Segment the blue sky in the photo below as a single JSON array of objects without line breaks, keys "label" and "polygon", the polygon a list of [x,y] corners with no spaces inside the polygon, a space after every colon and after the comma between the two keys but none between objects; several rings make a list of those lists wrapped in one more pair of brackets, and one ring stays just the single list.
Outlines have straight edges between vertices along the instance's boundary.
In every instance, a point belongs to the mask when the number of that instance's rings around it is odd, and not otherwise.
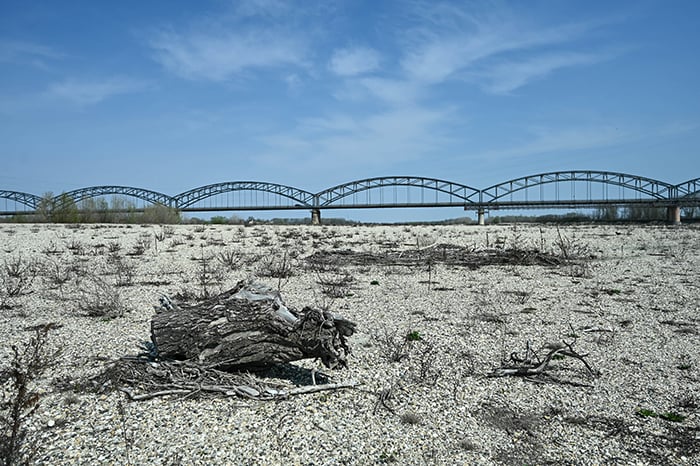
[{"label": "blue sky", "polygon": [[[559,170],[592,169],[637,174],[675,183],[700,176],[700,27],[699,1],[471,1],[467,2],[397,1],[118,1],[0,1],[0,188],[40,194],[96,185],[128,185],[173,194],[216,182],[243,180],[268,181],[316,191],[341,183],[374,176],[411,175],[446,179],[481,188],[519,176]],[[409,213],[373,214],[394,219]],[[412,213],[434,218],[436,213]]]}]

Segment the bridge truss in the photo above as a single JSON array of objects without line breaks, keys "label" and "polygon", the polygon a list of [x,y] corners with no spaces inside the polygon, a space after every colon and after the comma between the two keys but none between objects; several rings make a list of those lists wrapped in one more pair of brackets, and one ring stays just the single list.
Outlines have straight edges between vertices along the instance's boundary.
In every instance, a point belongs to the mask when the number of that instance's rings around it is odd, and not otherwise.
[{"label": "bridge truss", "polygon": [[[152,205],[160,205],[183,211],[285,210],[290,209],[319,211],[325,209],[349,209],[411,207],[459,207],[470,210],[507,209],[579,208],[612,205],[642,205],[660,207],[700,207],[700,177],[676,185],[646,177],[615,172],[575,170],[543,173],[513,179],[480,189],[452,181],[424,177],[396,176],[371,178],[340,184],[315,193],[295,187],[272,183],[252,181],[237,181],[212,184],[192,189],[173,196],[146,189],[124,186],[97,186],[73,190],[54,197],[51,203],[57,209],[65,202],[74,202],[80,209],[80,203],[86,199],[103,197],[108,195],[133,197]],[[42,200],[39,196],[22,192],[0,190],[0,198],[34,210],[38,209]],[[0,214],[27,213],[14,208]]]}]

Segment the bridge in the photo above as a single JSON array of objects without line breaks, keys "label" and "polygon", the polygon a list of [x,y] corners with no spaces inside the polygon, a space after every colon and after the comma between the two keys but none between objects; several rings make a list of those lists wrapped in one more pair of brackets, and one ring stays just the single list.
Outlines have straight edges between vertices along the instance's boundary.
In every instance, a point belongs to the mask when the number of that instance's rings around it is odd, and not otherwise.
[{"label": "bridge", "polygon": [[131,204],[131,210],[142,211],[149,206],[165,206],[181,212],[291,210],[306,210],[311,212],[313,223],[321,223],[321,210],[422,207],[457,207],[478,212],[479,224],[484,224],[484,212],[501,209],[536,209],[595,208],[609,206],[629,207],[633,206],[666,208],[669,222],[680,223],[680,210],[684,207],[700,207],[700,177],[676,184],[636,175],[604,171],[575,170],[542,173],[509,180],[481,189],[454,181],[423,177],[407,176],[380,177],[351,181],[316,192],[279,184],[255,181],[232,181],[198,187],[173,196],[146,189],[124,186],[96,186],[72,190],[49,199],[29,193],[0,190],[0,203],[4,200],[5,208],[0,207],[0,215],[32,214],[40,210],[60,209],[70,203],[80,208],[89,200],[104,200],[106,196],[122,196],[141,202],[141,207]]}]

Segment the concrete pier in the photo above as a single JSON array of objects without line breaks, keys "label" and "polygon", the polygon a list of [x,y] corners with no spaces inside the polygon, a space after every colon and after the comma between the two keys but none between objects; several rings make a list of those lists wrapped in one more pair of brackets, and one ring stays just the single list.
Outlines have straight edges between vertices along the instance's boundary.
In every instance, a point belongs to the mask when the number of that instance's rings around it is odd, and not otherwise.
[{"label": "concrete pier", "polygon": [[668,223],[673,224],[680,224],[681,222],[681,211],[680,206],[670,206],[668,207],[667,208],[667,219]]},{"label": "concrete pier", "polygon": [[321,213],[320,209],[312,209],[311,212],[311,224],[314,225],[320,225],[321,223]]},{"label": "concrete pier", "polygon": [[481,208],[479,209],[478,210],[478,225],[485,225],[485,209]]}]

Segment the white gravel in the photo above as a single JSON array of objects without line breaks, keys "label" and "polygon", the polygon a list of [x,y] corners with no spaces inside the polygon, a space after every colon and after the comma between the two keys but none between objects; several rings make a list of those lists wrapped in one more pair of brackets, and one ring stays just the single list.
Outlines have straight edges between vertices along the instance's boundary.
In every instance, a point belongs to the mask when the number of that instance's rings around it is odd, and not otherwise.
[{"label": "white gravel", "polygon": [[[13,308],[0,310],[0,366],[8,364],[11,345],[24,343],[31,335],[27,326],[54,321],[64,325],[50,334],[50,344],[63,350],[59,364],[39,382],[44,392],[39,409],[29,423],[36,464],[232,464],[241,465],[430,464],[700,464],[700,403],[700,228],[693,226],[561,226],[545,226],[289,227],[85,225],[78,228],[56,225],[0,224],[0,264],[20,258],[42,263],[79,264],[108,281],[115,281],[107,250],[111,242],[119,244],[122,260],[134,267],[134,285],[118,287],[127,312],[114,319],[82,316],[76,300],[80,288],[72,280],[59,291],[40,272],[29,293],[13,301]],[[358,333],[349,339],[353,349],[348,371],[325,371],[337,381],[356,380],[364,384],[357,389],[317,393],[275,402],[258,402],[234,398],[200,399],[161,398],[129,404],[122,393],[99,394],[57,390],[56,380],[76,380],[98,373],[109,360],[137,352],[139,342],[149,339],[149,321],[160,292],[173,295],[184,290],[199,291],[200,257],[212,257],[224,249],[245,253],[245,257],[285,250],[294,258],[295,275],[286,282],[262,278],[273,287],[280,285],[288,306],[323,305],[358,323]],[[343,266],[355,280],[351,296],[332,300],[321,294],[317,273],[303,267],[302,258],[318,250],[350,249],[359,252],[382,252],[393,246],[409,250],[439,242],[482,249],[499,245],[555,250],[559,235],[577,245],[587,245],[595,256],[586,267],[487,266],[476,269],[440,264],[432,266],[428,285],[428,267]],[[570,358],[552,362],[552,375],[564,383],[537,383],[517,378],[488,378],[484,376],[512,352],[522,352],[527,340],[537,349],[546,343],[569,339],[577,333],[576,347],[602,375],[590,379],[581,363]],[[392,363],[384,356],[386,334],[411,330],[435,347],[426,357],[429,381],[419,381],[419,343],[408,358]],[[221,290],[260,271],[261,260],[225,272]],[[636,414],[640,408],[686,416],[681,423]],[[391,388],[393,396],[387,403],[394,413],[377,404],[380,391]],[[140,241],[149,246],[142,255],[129,255]],[[298,366],[315,368],[315,361],[301,361]],[[66,246],[83,245],[82,255]],[[613,332],[584,331],[595,327]],[[668,438],[683,438],[676,445]]]}]

